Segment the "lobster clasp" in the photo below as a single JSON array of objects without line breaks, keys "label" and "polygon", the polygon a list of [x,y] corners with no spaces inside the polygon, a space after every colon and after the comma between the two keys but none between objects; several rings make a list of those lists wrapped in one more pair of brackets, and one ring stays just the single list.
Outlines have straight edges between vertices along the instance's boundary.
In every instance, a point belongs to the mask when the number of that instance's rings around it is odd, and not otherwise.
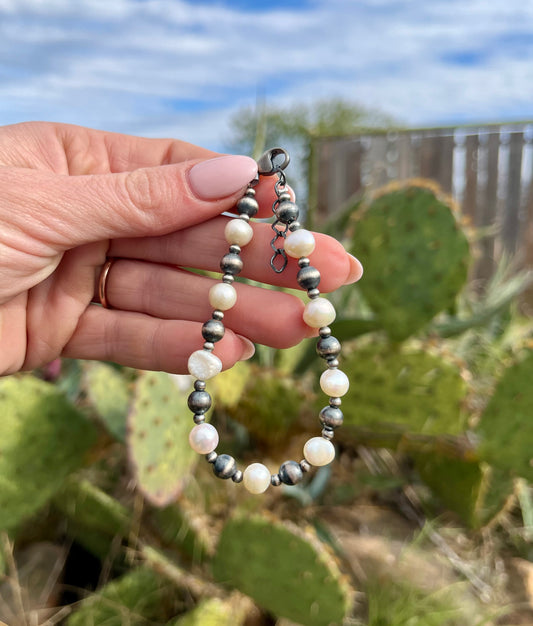
[{"label": "lobster clasp", "polygon": [[288,152],[282,148],[276,147],[268,150],[257,160],[258,172],[261,175],[268,176],[276,174],[287,167],[290,161],[290,157]]}]

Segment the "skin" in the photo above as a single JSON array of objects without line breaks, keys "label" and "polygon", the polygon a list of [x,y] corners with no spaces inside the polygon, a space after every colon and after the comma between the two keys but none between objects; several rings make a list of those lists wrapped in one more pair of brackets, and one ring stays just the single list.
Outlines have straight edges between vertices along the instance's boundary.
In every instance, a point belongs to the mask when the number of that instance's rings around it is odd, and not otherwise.
[{"label": "skin", "polygon": [[[42,366],[60,356],[111,361],[138,368],[185,373],[189,354],[202,346],[201,324],[212,315],[207,293],[215,281],[182,268],[196,268],[219,271],[219,263],[228,246],[223,234],[227,218],[219,214],[232,208],[245,189],[225,198],[207,201],[197,198],[189,186],[188,172],[194,164],[220,155],[178,140],[140,138],[54,123],[26,123],[0,128],[0,376]],[[225,315],[226,334],[214,350],[228,369],[251,348],[241,337],[278,348],[294,345],[313,333],[302,321],[303,302],[295,296],[266,288],[237,284],[238,304]],[[291,259],[284,274],[275,274],[269,267],[271,230],[268,223],[254,223],[254,240],[243,249],[244,276],[271,285],[296,288],[297,261]],[[339,243],[325,235],[317,235],[317,247],[310,259],[322,274],[321,291],[328,292],[355,280],[353,263]],[[107,256],[120,257],[111,268],[106,286],[111,310],[96,305],[98,277]],[[261,218],[271,216],[274,179],[263,179],[256,189]]]}]

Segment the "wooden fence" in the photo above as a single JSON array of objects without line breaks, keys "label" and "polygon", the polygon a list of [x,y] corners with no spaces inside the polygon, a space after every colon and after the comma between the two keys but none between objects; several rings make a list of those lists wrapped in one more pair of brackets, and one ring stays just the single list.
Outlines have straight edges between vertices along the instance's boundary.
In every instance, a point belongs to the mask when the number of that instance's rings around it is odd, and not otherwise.
[{"label": "wooden fence", "polygon": [[430,178],[438,182],[445,192],[451,193],[474,225],[484,229],[485,237],[480,241],[477,262],[473,271],[473,278],[483,281],[492,275],[495,265],[503,254],[513,257],[519,266],[533,268],[533,122],[509,124],[423,129],[365,134],[341,138],[318,139],[314,144],[313,209],[318,222],[323,221],[341,209],[354,194],[375,189],[390,181],[418,177]]}]

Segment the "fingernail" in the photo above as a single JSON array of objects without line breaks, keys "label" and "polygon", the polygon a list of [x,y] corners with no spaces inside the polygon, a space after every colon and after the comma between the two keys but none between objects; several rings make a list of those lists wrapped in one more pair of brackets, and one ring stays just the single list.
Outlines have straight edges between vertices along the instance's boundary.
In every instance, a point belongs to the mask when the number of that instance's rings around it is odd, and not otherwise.
[{"label": "fingernail", "polygon": [[255,353],[255,346],[250,340],[243,336],[237,335],[243,345],[243,352],[240,361],[244,361],[250,359]]},{"label": "fingernail", "polygon": [[229,155],[203,161],[193,166],[189,172],[189,182],[194,195],[203,200],[213,200],[227,197],[246,187],[255,177],[257,173],[257,164],[251,157],[237,155]]},{"label": "fingernail", "polygon": [[296,195],[293,189],[290,185],[287,184],[286,186],[287,190],[291,197],[291,200],[294,202],[296,198]]},{"label": "fingernail", "polygon": [[362,277],[363,273],[363,266],[357,258],[350,254],[348,256],[350,263],[350,270],[347,278],[344,283],[345,285],[352,284],[358,281]]}]

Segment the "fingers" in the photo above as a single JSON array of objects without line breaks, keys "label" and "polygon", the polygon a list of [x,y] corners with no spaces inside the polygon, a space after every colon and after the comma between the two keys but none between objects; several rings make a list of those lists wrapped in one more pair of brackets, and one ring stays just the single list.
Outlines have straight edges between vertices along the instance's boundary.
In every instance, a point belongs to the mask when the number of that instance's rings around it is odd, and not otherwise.
[{"label": "fingers", "polygon": [[[136,311],[161,319],[181,319],[203,323],[211,317],[212,309],[209,303],[209,289],[219,281],[171,267],[138,261],[116,260],[109,272],[106,285],[107,300],[112,308],[128,311]],[[251,341],[279,348],[285,348],[296,344],[312,333],[302,320],[303,303],[297,296],[242,284],[234,283],[238,301],[233,308],[225,312],[224,325],[238,334],[248,337]],[[196,337],[197,342],[202,341],[200,332]]]},{"label": "fingers", "polygon": [[21,232],[32,239],[59,250],[105,239],[165,234],[203,221],[232,208],[249,182],[256,176],[257,166],[252,158],[241,156],[226,156],[207,160],[140,169],[129,172],[80,176],[64,176],[43,171],[20,168],[0,168],[0,187],[5,190],[0,205],[0,219],[4,227],[11,231],[14,239]]},{"label": "fingers", "polygon": [[[62,356],[69,358],[112,361],[127,366],[140,369],[159,370],[180,374],[187,373],[187,362],[191,353],[202,347],[201,324],[197,322],[174,320],[161,320],[139,313],[106,309],[93,305],[88,308],[81,318],[76,332],[63,350]],[[230,367],[237,361],[251,356],[250,343],[228,329],[223,339],[216,344],[215,353],[222,361],[224,370]]]},{"label": "fingers", "polygon": [[[153,238],[115,240],[111,244],[108,254],[113,257],[137,258],[158,263],[165,263],[220,272],[220,260],[227,251],[228,244],[224,236],[224,228],[229,218],[217,217],[202,224],[161,237]],[[252,224],[254,236],[251,242],[243,248],[241,255],[244,263],[243,276],[261,282],[291,288],[299,288],[296,278],[299,269],[296,259],[289,258],[286,270],[280,274],[275,273],[270,266],[272,251],[270,244],[273,234],[270,224],[257,222]],[[362,276],[362,267],[358,261],[346,253],[342,245],[334,239],[326,235],[314,233],[317,244],[315,250],[310,256],[311,263],[321,271],[320,291],[330,292],[345,284],[357,281]]]}]

